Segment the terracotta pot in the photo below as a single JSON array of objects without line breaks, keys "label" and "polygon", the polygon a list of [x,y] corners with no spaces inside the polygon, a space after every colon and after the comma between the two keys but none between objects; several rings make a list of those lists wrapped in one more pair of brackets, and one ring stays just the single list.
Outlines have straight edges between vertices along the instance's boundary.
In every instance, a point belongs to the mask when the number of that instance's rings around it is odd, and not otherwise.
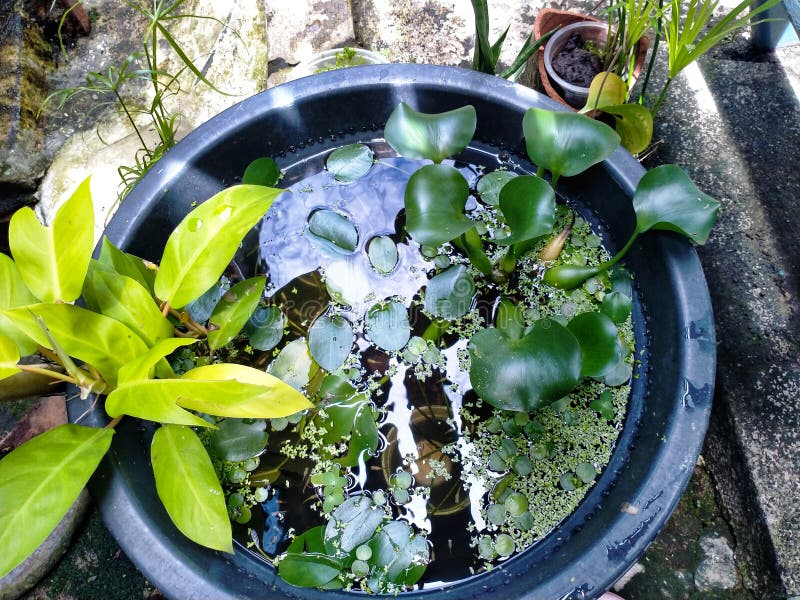
[{"label": "terracotta pot", "polygon": [[[603,22],[598,19],[581,13],[548,8],[543,8],[537,14],[534,23],[533,38],[537,39],[555,29],[575,23],[588,21],[593,22]],[[573,108],[564,98],[551,80],[545,67],[544,54],[547,43],[538,49],[536,56],[536,70],[537,80],[546,94],[550,97],[564,105]],[[642,69],[649,46],[649,40],[646,36],[639,40],[636,59],[633,72],[629,79],[629,87],[633,87]]]}]

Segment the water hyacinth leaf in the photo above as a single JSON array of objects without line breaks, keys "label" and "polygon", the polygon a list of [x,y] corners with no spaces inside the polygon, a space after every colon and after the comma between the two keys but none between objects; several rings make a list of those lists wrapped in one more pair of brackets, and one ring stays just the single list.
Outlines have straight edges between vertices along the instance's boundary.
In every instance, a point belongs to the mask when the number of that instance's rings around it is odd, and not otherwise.
[{"label": "water hyacinth leaf", "polygon": [[337,542],[336,546],[342,551],[348,553],[369,540],[383,521],[385,516],[383,510],[375,506],[369,496],[362,495],[349,498],[334,510],[327,524],[324,536],[326,548]]},{"label": "water hyacinth leaf", "polygon": [[353,347],[354,337],[352,326],[343,316],[335,315],[323,315],[317,318],[309,329],[308,346],[312,357],[320,366],[328,371],[335,371],[343,364]]},{"label": "water hyacinth leaf", "polygon": [[529,412],[555,401],[569,393],[579,381],[581,369],[581,350],[577,339],[563,326],[552,320],[543,319],[536,322],[528,334],[517,340],[510,339],[496,328],[485,329],[472,336],[469,346],[471,360],[470,380],[478,396],[494,406],[506,410]]},{"label": "water hyacinth leaf", "polygon": [[551,231],[555,220],[555,213],[556,207],[554,190],[544,180],[539,177],[528,175],[522,175],[508,182],[500,192],[499,206],[511,231],[510,235],[501,239],[494,240],[496,244],[505,246],[518,243],[539,237]]},{"label": "water hyacinth leaf", "polygon": [[220,280],[195,300],[187,304],[185,308],[191,318],[200,323],[206,323],[210,318],[216,306],[225,293],[231,288],[231,281],[223,275]]},{"label": "water hyacinth leaf", "polygon": [[269,372],[297,390],[304,388],[319,369],[319,365],[312,358],[305,339],[299,338],[288,343],[269,366]]},{"label": "water hyacinth leaf", "polygon": [[685,235],[698,244],[704,244],[715,221],[720,204],[717,200],[699,190],[684,171],[675,165],[662,165],[647,172],[640,181],[634,194],[633,205],[637,221],[637,232],[642,233],[651,229],[673,231]]},{"label": "water hyacinth leaf", "polygon": [[239,282],[229,289],[222,297],[216,306],[209,320],[209,325],[218,327],[209,331],[207,338],[211,350],[222,347],[236,337],[251,317],[258,305],[266,283],[266,278],[263,274]]},{"label": "water hyacinth leaf", "polygon": [[167,242],[154,284],[154,290],[157,297],[168,302],[175,308],[181,308],[199,297],[217,282],[230,262],[244,237],[264,215],[275,199],[284,190],[252,185],[238,185],[223,190],[191,211],[173,231]]},{"label": "water hyacinth leaf", "polygon": [[623,385],[630,381],[632,374],[632,366],[626,362],[624,357],[621,357],[617,364],[604,376],[604,383],[609,386],[614,387]]},{"label": "water hyacinth leaf", "polygon": [[[345,467],[358,465],[360,458],[365,460],[374,453],[379,444],[380,438],[376,422],[376,414],[367,394],[357,392],[354,387],[349,398],[330,401],[325,407],[326,419],[317,418],[318,425],[324,427],[326,431],[322,440],[327,444],[333,445],[340,444],[343,439],[348,438],[348,451],[344,456],[336,457],[336,462]],[[326,379],[327,386],[328,378],[334,376],[330,375]],[[325,397],[329,394],[322,392]]]},{"label": "water hyacinth leaf", "polygon": [[369,171],[372,166],[374,158],[373,151],[365,144],[350,144],[335,150],[328,156],[326,163],[326,168],[333,176],[336,181],[343,183],[349,183],[354,181],[365,175]]},{"label": "water hyacinth leaf", "polygon": [[523,120],[523,129],[528,155],[536,165],[551,172],[554,178],[562,176],[573,176],[606,159],[619,145],[619,136],[607,125],[580,114],[569,112],[557,112],[531,107],[525,114]]},{"label": "water hyacinth leaf", "polygon": [[410,338],[410,324],[406,307],[400,301],[390,301],[388,302],[375,304],[367,311],[365,322],[367,336],[378,347],[388,352],[398,351],[404,347]]},{"label": "water hyacinth leaf", "polygon": [[613,291],[604,295],[601,305],[601,311],[605,314],[615,323],[623,323],[630,315],[632,311],[632,302],[631,298],[619,292]]},{"label": "water hyacinth leaf", "polygon": [[622,354],[617,327],[608,316],[600,312],[586,312],[578,315],[571,319],[566,328],[576,337],[580,345],[581,353],[581,376],[602,377],[613,369],[620,359]]},{"label": "water hyacinth leaf", "polygon": [[505,184],[519,175],[511,171],[503,170],[497,170],[483,175],[478,181],[477,186],[477,190],[480,197],[483,202],[489,205],[496,206],[499,202],[500,193]]},{"label": "water hyacinth leaf", "polygon": [[388,119],[384,132],[384,137],[389,145],[400,155],[407,158],[422,159],[429,159],[438,164],[447,157],[458,153],[465,149],[474,136],[477,120],[475,109],[469,105],[447,112],[432,114],[418,112],[401,102]]},{"label": "water hyacinth leaf", "polygon": [[424,572],[430,559],[428,544],[424,536],[415,535],[412,528],[406,523],[402,521],[393,521],[386,524],[370,542],[369,546],[372,551],[371,563],[383,571],[381,577],[391,582],[406,585],[412,585],[417,582]]},{"label": "water hyacinth leaf", "polygon": [[282,579],[291,585],[302,587],[321,587],[335,579],[344,569],[344,564],[339,560],[322,553],[287,553],[278,565],[278,573]]},{"label": "water hyacinth leaf", "polygon": [[0,556],[0,579],[4,576],[35,550],[53,530],[76,499],[110,446],[114,431],[68,424],[56,427],[19,446],[0,461],[0,547],[4,548]]},{"label": "water hyacinth leaf", "polygon": [[591,277],[598,274],[601,271],[596,267],[568,264],[564,264],[547,269],[543,277],[543,282],[554,287],[562,289],[573,289]]},{"label": "water hyacinth leaf", "polygon": [[259,454],[265,447],[268,437],[266,430],[266,422],[262,419],[251,420],[237,419],[226,419],[218,423],[218,429],[211,434],[210,446],[216,456],[224,460],[233,462],[246,460]]},{"label": "water hyacinth leaf", "polygon": [[615,120],[615,129],[621,139],[621,145],[632,154],[637,154],[643,151],[649,146],[652,139],[653,127],[653,117],[649,109],[639,104],[620,104],[601,107],[602,112],[613,115]]},{"label": "water hyacinth leaf", "polygon": [[632,277],[625,269],[619,266],[616,266],[609,271],[609,275],[612,286],[612,291],[617,292],[632,298]]},{"label": "water hyacinth leaf", "polygon": [[457,319],[468,312],[472,304],[475,293],[475,284],[472,277],[463,265],[454,265],[438,274],[428,281],[425,291],[424,305],[426,311],[438,318],[449,320]]},{"label": "water hyacinth leaf", "polygon": [[145,353],[120,368],[118,374],[118,382],[121,384],[144,380],[152,378],[155,367],[167,356],[171,354],[179,348],[194,344],[198,340],[189,338],[169,338],[159,341]]},{"label": "water hyacinth leaf", "polygon": [[283,339],[285,320],[280,308],[273,306],[267,307],[258,307],[245,325],[244,330],[252,347],[258,350],[265,351],[273,348]]},{"label": "water hyacinth leaf", "polygon": [[354,251],[358,244],[358,234],[356,228],[347,218],[332,210],[322,209],[314,212],[310,217],[307,231],[312,240],[319,242],[325,247],[330,249],[339,254],[348,254]]},{"label": "water hyacinth leaf", "polygon": [[203,444],[191,428],[178,425],[164,425],[155,432],[151,446],[151,458],[157,493],[174,524],[186,537],[203,546],[233,554],[231,527],[223,492],[210,459]]},{"label": "water hyacinth leaf", "polygon": [[147,269],[141,260],[126,253],[118,248],[105,236],[103,236],[99,261],[110,268],[118,274],[128,277],[137,281],[148,291],[152,291],[152,285],[155,275],[155,271]]},{"label": "water hyacinth leaf", "polygon": [[9,225],[8,240],[10,249],[24,282],[32,294],[42,302],[53,302],[58,300],[69,303],[77,299],[80,295],[93,247],[94,215],[88,177],[77,188],[71,196],[58,210],[51,227],[42,226],[31,207],[22,207],[12,217]]},{"label": "water hyacinth leaf", "polygon": [[20,371],[16,366],[20,358],[19,350],[15,342],[10,338],[2,333],[0,333],[0,379],[6,378]]},{"label": "water hyacinth leaf", "polygon": [[388,274],[392,272],[397,264],[399,256],[396,244],[389,236],[376,236],[368,243],[367,248],[368,257],[373,268],[380,273],[384,274]]},{"label": "water hyacinth leaf", "polygon": [[40,327],[36,317],[41,318],[59,344],[69,355],[93,366],[110,386],[116,385],[118,370],[125,364],[134,360],[147,352],[147,347],[140,337],[122,323],[109,317],[69,304],[37,304],[10,310],[4,312],[23,333],[40,345],[53,350],[51,342]]},{"label": "water hyacinth leaf", "polygon": [[447,165],[427,165],[414,172],[408,182],[405,192],[406,227],[412,238],[420,244],[437,247],[456,238],[475,225],[463,212],[469,195],[469,185],[463,175],[455,168]]},{"label": "water hyacinth leaf", "polygon": [[98,271],[92,273],[94,298],[101,313],[124,324],[140,336],[149,348],[158,341],[172,336],[174,329],[172,325],[162,314],[149,292],[137,281],[129,277],[110,272]]},{"label": "water hyacinth leaf", "polygon": [[122,383],[107,396],[105,403],[105,412],[113,418],[125,415],[156,422],[202,427],[212,427],[208,422],[196,415],[180,407],[176,403],[177,398],[185,390],[191,394],[192,390],[187,386],[180,387],[182,381],[175,379],[149,379],[145,380],[134,380],[127,383]]},{"label": "water hyacinth leaf", "polygon": [[623,79],[613,72],[604,71],[597,74],[593,79],[589,87],[588,96],[586,104],[579,112],[583,114],[596,110],[604,110],[603,107],[624,104],[628,94],[628,90],[627,85]]},{"label": "water hyacinth leaf", "polygon": [[280,179],[280,171],[276,162],[271,157],[261,157],[251,162],[245,169],[242,179],[242,184],[248,184],[272,187],[276,186]]}]

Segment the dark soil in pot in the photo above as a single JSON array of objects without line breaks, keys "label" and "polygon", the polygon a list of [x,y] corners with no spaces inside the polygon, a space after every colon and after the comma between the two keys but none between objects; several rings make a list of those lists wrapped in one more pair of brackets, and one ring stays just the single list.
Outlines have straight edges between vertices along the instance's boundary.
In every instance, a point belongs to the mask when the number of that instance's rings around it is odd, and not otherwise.
[{"label": "dark soil in pot", "polygon": [[571,35],[565,45],[553,60],[552,65],[557,74],[568,82],[581,87],[588,87],[596,75],[603,71],[602,62],[597,54],[585,49],[580,33],[575,32]]}]

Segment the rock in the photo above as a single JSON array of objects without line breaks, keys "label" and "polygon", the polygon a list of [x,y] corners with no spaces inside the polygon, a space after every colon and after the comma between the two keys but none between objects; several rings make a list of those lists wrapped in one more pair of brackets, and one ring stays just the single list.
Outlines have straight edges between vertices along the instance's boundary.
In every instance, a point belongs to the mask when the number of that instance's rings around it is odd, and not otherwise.
[{"label": "rock", "polygon": [[[44,143],[44,135],[36,120],[37,111],[45,96],[45,75],[53,67],[49,48],[39,29],[26,12],[24,0],[0,0],[0,185],[33,190],[47,167],[47,160],[41,153]],[[16,207],[5,206],[2,211],[8,211]]]},{"label": "rock", "polygon": [[738,579],[733,550],[725,537],[712,532],[703,535],[698,541],[702,558],[695,571],[694,579],[696,587],[702,591],[733,589],[737,584]]}]

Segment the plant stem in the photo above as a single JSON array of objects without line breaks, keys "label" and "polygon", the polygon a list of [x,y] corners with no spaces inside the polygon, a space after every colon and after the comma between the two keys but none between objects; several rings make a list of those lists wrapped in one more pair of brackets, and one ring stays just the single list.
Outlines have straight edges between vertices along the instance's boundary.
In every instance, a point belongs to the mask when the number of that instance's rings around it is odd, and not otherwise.
[{"label": "plant stem", "polygon": [[423,333],[421,337],[427,341],[438,342],[442,335],[446,332],[450,325],[449,321],[441,319],[434,319],[428,326]]},{"label": "plant stem", "polygon": [[121,421],[125,415],[121,415],[113,419],[107,424],[106,424],[104,428],[107,429],[112,429],[116,427]]},{"label": "plant stem", "polygon": [[596,267],[601,271],[605,271],[614,266],[617,262],[623,258],[623,257],[631,247],[636,239],[637,239],[639,234],[638,230],[635,230],[628,241],[622,249],[613,257],[609,260],[602,263]]},{"label": "plant stem", "polygon": [[668,89],[670,84],[671,84],[672,78],[668,77],[660,94],[652,110],[652,114],[654,119],[664,100]]},{"label": "plant stem", "polygon": [[491,276],[492,272],[492,264],[485,252],[483,248],[480,236],[474,226],[462,235],[456,243],[467,255],[470,261],[475,268],[485,276]]},{"label": "plant stem", "polygon": [[41,375],[69,383],[76,384],[76,379],[68,375],[48,369],[31,365],[19,364],[15,367],[22,371]]},{"label": "plant stem", "polygon": [[114,92],[117,100],[124,112],[132,126],[144,150],[146,151],[149,155],[150,151],[128,109],[124,100],[119,93],[119,92],[115,87]]},{"label": "plant stem", "polygon": [[661,37],[662,19],[663,0],[659,0],[658,7],[658,15],[655,30],[655,38],[650,58],[638,100],[638,104],[643,104],[644,96],[648,86],[652,70],[654,66]]},{"label": "plant stem", "polygon": [[499,261],[499,267],[502,272],[508,274],[513,273],[517,262],[517,246],[513,243]]}]

